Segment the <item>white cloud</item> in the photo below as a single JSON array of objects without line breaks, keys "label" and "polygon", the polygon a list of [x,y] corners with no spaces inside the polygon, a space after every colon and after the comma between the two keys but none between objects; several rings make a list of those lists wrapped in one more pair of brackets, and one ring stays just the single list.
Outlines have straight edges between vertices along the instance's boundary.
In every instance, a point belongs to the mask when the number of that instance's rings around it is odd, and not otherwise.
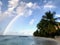
[{"label": "white cloud", "polygon": [[39,10],[39,5],[38,7],[37,3],[28,2],[30,3],[22,2],[20,2],[20,5],[16,8],[16,12],[19,16],[21,12],[22,14],[23,12],[23,16],[27,17],[31,15],[32,15],[33,9],[34,9],[38,8]]},{"label": "white cloud", "polygon": [[0,16],[1,14],[1,10],[2,2],[0,0]]},{"label": "white cloud", "polygon": [[29,6],[29,8],[33,7],[33,3],[31,2],[30,2],[26,4],[28,8]]},{"label": "white cloud", "polygon": [[[6,11],[0,14],[0,21],[3,20],[11,15],[11,17],[14,12],[14,9],[17,7],[19,0],[9,0],[8,3],[8,7]],[[0,3],[2,6],[1,2]]]},{"label": "white cloud", "polygon": [[60,22],[60,14],[56,14],[55,17],[57,18],[57,22]]},{"label": "white cloud", "polygon": [[[19,0],[10,0],[8,1],[8,9],[3,13],[3,15],[6,15],[5,17],[7,17],[11,15],[12,16],[13,14],[19,15],[21,14],[26,17],[32,15],[33,9],[40,8],[39,5],[37,3],[32,3],[32,2],[26,3],[26,2],[19,2]],[[14,9],[16,9],[14,10]],[[18,2],[19,2],[19,3]],[[20,3],[20,4],[19,3]],[[28,9],[29,8],[29,9]]]},{"label": "white cloud", "polygon": [[53,3],[51,1],[49,2],[44,5],[44,9],[50,8],[48,9],[56,8],[55,4],[54,6]]},{"label": "white cloud", "polygon": [[34,9],[38,8],[39,10],[40,8],[40,6],[36,3],[35,3],[30,2],[25,5],[28,7]]},{"label": "white cloud", "polygon": [[32,25],[34,24],[35,20],[36,19],[31,19],[33,20],[30,20],[29,24]]},{"label": "white cloud", "polygon": [[2,2],[0,0],[0,6],[2,6]]},{"label": "white cloud", "polygon": [[28,3],[24,2],[20,2],[19,6],[16,8],[16,14],[19,15],[22,13],[24,15],[21,15],[27,17],[31,15],[32,15],[33,9],[39,8],[39,6],[35,3],[30,2]]},{"label": "white cloud", "polygon": [[17,7],[19,0],[10,0],[8,1],[9,5],[8,3],[8,9],[3,13],[6,15],[10,15],[15,11],[13,10]]},{"label": "white cloud", "polygon": [[43,8],[56,8],[54,7],[56,6],[47,4],[43,6],[45,7]]},{"label": "white cloud", "polygon": [[10,0],[8,1],[9,3],[8,7],[10,8],[15,7],[18,5],[19,0]]},{"label": "white cloud", "polygon": [[22,13],[24,14],[24,12],[26,9],[25,4],[22,3],[22,4],[17,7],[16,10],[16,14],[19,15]]},{"label": "white cloud", "polygon": [[[8,1],[8,7],[7,10],[5,12],[1,13],[1,9],[0,9],[0,21],[3,20],[8,17],[7,17],[16,16],[16,15],[21,15],[26,17],[31,16],[33,12],[33,9],[39,9],[40,7],[37,3],[28,2],[28,3],[22,1],[22,2],[19,2],[19,0],[10,0]],[[0,5],[2,5],[2,2],[0,2]],[[18,2],[19,2],[19,3]],[[15,14],[15,15],[14,15]]]},{"label": "white cloud", "polygon": [[56,14],[56,17],[60,17],[60,14]]}]

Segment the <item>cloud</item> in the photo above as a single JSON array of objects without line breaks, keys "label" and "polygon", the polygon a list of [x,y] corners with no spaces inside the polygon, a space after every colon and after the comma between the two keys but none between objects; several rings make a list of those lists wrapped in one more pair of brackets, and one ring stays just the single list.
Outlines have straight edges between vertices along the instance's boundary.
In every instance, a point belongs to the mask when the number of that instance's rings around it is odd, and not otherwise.
[{"label": "cloud", "polygon": [[40,8],[40,6],[36,3],[35,3],[30,2],[25,5],[28,7],[34,9],[38,8],[39,10]]},{"label": "cloud", "polygon": [[36,19],[31,19],[33,20],[30,20],[29,24],[32,25],[34,24],[35,20]]},{"label": "cloud", "polygon": [[[1,12],[0,17],[0,21],[1,21],[10,16],[11,15],[12,17],[14,12],[15,14],[14,9],[17,7],[19,0],[9,0],[8,3],[8,7],[6,11],[5,12]],[[0,1],[0,5],[3,5],[1,3]]]},{"label": "cloud", "polygon": [[39,5],[38,7],[37,3],[28,2],[30,3],[22,2],[20,2],[19,6],[16,8],[16,14],[19,15],[20,15],[22,12],[23,16],[27,17],[32,15],[33,9],[37,9],[38,8],[39,10]]},{"label": "cloud", "polygon": [[8,7],[10,8],[15,7],[18,5],[19,0],[10,0],[8,1],[9,3]]},{"label": "cloud", "polygon": [[0,0],[0,16],[1,14],[1,10],[2,2]]},{"label": "cloud", "polygon": [[5,14],[9,15],[13,13],[15,8],[17,7],[19,0],[10,0],[8,1],[9,5],[8,3],[8,8],[5,12],[4,14]]},{"label": "cloud", "polygon": [[9,0],[8,3],[8,7],[6,11],[2,14],[0,15],[4,15],[6,17],[11,16],[9,15],[13,16],[14,14],[18,15],[22,15],[26,17],[30,16],[31,14],[32,16],[33,9],[37,9],[38,8],[39,9],[40,8],[38,4],[36,3],[28,2],[28,3],[21,1],[20,3],[19,0]]},{"label": "cloud", "polygon": [[[29,2],[29,3],[23,2],[22,0],[20,3],[19,0],[10,0],[8,1],[9,4],[8,4],[8,9],[3,13],[3,15],[10,16],[10,15],[13,16],[13,14],[20,15],[22,14],[24,16],[27,17],[29,16],[32,15],[33,9],[37,9],[38,8],[39,9],[40,8],[39,5],[36,3]],[[19,2],[19,3],[18,3]]]},{"label": "cloud", "polygon": [[60,14],[56,14],[56,17],[60,17]]},{"label": "cloud", "polygon": [[25,2],[22,1],[20,3],[19,0],[9,0],[8,3],[8,7],[6,11],[0,14],[0,18],[1,16],[0,20],[3,20],[8,17],[20,15],[26,17],[31,16],[33,12],[34,9],[39,9],[40,7],[37,3],[27,2],[29,3]]},{"label": "cloud", "polygon": [[0,6],[2,6],[2,2],[0,0]]},{"label": "cloud", "polygon": [[60,22],[60,14],[56,14],[55,17],[58,19],[55,21]]},{"label": "cloud", "polygon": [[33,7],[33,3],[31,2],[30,2],[26,4],[28,8],[29,6],[29,8]]},{"label": "cloud", "polygon": [[53,3],[51,1],[49,2],[44,5],[44,9],[50,8],[48,9],[56,8],[55,4],[54,6]]},{"label": "cloud", "polygon": [[44,5],[44,8],[55,8],[55,6],[53,5],[48,4]]},{"label": "cloud", "polygon": [[26,11],[25,3],[21,2],[20,1],[20,5],[16,8],[16,11],[15,11],[17,15],[20,15],[21,13],[24,14],[25,9]]}]

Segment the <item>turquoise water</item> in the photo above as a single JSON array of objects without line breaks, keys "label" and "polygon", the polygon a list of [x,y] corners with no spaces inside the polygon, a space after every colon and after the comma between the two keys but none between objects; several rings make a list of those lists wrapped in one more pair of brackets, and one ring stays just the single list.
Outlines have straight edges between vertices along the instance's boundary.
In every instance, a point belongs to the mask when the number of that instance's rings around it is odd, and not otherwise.
[{"label": "turquoise water", "polygon": [[0,36],[0,45],[58,45],[58,43],[56,41],[44,38],[39,37],[35,37],[23,36]]}]

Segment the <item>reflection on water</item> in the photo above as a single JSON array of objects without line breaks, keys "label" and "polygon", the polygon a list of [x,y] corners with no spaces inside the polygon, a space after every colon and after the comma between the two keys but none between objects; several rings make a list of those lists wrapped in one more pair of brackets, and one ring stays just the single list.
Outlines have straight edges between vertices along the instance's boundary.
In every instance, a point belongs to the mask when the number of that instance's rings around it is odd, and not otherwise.
[{"label": "reflection on water", "polygon": [[58,43],[54,40],[45,38],[37,37],[33,37],[21,36],[0,36],[0,45],[58,45]]}]

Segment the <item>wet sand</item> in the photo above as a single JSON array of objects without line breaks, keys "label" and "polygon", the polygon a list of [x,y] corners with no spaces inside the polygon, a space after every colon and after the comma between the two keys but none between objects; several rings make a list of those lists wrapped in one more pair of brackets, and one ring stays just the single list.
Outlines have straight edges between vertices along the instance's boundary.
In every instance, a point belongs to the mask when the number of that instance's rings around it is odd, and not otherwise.
[{"label": "wet sand", "polygon": [[60,44],[57,40],[50,38],[42,38],[44,37],[40,38],[38,37],[33,39],[35,39],[35,45],[60,45]]}]

